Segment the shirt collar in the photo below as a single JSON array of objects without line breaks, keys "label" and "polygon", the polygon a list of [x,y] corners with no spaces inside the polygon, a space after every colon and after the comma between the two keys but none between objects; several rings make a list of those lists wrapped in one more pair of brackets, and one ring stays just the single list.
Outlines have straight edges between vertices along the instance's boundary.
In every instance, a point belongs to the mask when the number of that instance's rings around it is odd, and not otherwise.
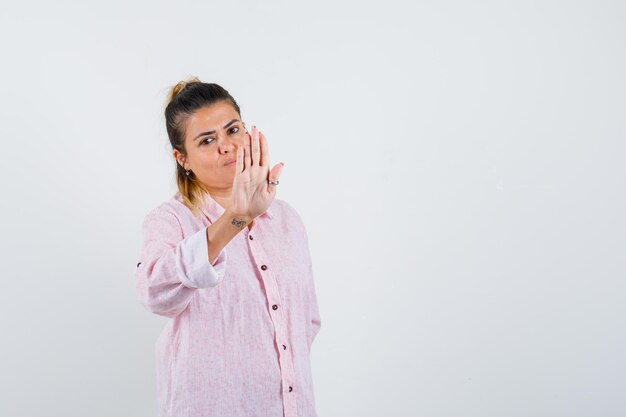
[{"label": "shirt collar", "polygon": [[[218,204],[216,200],[212,198],[210,194],[205,192],[204,195],[204,204],[201,208],[201,210],[209,219],[212,223],[224,213],[225,209]],[[273,202],[265,212],[258,216],[263,217],[267,216],[271,220],[273,216]],[[177,193],[179,201],[182,201],[182,197],[179,192]]]}]

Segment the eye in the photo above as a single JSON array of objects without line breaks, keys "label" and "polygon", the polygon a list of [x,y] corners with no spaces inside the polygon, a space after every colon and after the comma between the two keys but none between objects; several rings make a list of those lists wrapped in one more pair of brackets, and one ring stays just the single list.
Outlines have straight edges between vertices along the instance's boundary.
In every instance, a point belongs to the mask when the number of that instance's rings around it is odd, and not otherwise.
[{"label": "eye", "polygon": [[[210,143],[215,140],[211,137],[209,137],[199,143],[202,145],[210,144]],[[234,126],[229,129],[229,132],[232,134],[238,133],[239,129],[238,127]],[[210,139],[211,140],[210,142],[206,142]]]}]

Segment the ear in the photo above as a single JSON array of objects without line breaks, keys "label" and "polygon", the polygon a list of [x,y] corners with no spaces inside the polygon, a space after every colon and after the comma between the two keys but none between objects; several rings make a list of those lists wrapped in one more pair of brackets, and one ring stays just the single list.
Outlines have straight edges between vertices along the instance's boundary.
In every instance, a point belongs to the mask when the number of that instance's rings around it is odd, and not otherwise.
[{"label": "ear", "polygon": [[173,150],[173,155],[176,160],[180,166],[184,169],[184,157],[181,152],[180,152],[176,149]]}]

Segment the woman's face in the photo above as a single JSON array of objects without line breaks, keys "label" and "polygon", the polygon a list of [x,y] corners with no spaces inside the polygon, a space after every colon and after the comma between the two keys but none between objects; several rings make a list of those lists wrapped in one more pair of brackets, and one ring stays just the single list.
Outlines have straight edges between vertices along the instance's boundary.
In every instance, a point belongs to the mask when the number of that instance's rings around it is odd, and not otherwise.
[{"label": "woman's face", "polygon": [[238,147],[243,145],[244,138],[246,137],[245,126],[234,107],[228,102],[222,101],[199,109],[187,120],[184,146],[187,152],[186,160],[178,150],[174,150],[174,158],[187,170],[191,170],[202,184],[210,190],[215,189],[231,188],[234,179],[236,163],[227,165],[230,161],[235,161]]}]

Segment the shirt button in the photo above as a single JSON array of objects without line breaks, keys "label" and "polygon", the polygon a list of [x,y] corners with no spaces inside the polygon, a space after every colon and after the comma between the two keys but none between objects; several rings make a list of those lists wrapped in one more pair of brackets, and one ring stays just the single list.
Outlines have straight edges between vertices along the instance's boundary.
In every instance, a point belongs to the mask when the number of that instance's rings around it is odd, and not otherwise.
[{"label": "shirt button", "polygon": [[289,392],[292,392],[293,389],[292,386],[289,386]]},{"label": "shirt button", "polygon": [[249,239],[252,240],[253,240],[253,236],[251,235],[249,235]]},{"label": "shirt button", "polygon": [[262,265],[261,268],[262,270],[266,270],[267,268],[267,266],[266,265]]},{"label": "shirt button", "polygon": [[273,310],[277,310],[278,307],[275,303],[272,307]]},{"label": "shirt button", "polygon": [[284,350],[286,350],[287,346],[286,348],[286,345],[282,344],[284,345],[282,345]]}]

